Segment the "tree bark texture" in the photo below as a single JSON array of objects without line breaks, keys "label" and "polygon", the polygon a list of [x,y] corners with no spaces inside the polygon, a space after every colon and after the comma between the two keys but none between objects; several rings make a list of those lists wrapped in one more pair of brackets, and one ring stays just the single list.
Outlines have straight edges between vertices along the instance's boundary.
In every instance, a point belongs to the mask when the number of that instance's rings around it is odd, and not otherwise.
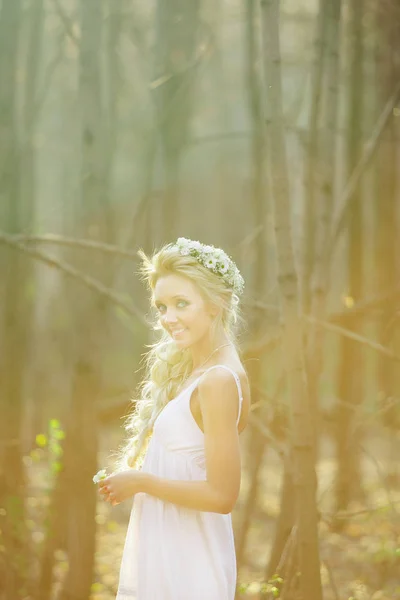
[{"label": "tree bark texture", "polygon": [[[257,507],[257,502],[259,497],[260,479],[260,472],[266,452],[266,440],[255,427],[249,439],[248,457],[249,456],[250,483],[244,506],[240,512],[241,516],[240,529],[236,545],[237,562],[239,571],[241,565],[245,563],[245,557],[247,541],[249,536],[252,518]],[[250,361],[250,366],[247,370],[250,381],[252,403],[259,401],[259,396],[255,388],[259,387],[262,374],[260,360],[256,358]],[[256,418],[262,418],[263,412],[262,408],[256,410]]]},{"label": "tree bark texture", "polygon": [[327,50],[327,31],[328,10],[329,3],[320,0],[318,9],[311,80],[311,100],[309,124],[307,152],[304,170],[304,196],[305,200],[303,210],[303,232],[301,278],[301,292],[303,311],[308,313],[311,302],[311,283],[315,254],[315,243],[316,239],[315,230],[315,216],[317,207],[316,190],[319,179],[318,153],[319,149],[319,127],[321,116],[321,112],[323,81],[323,72]]},{"label": "tree bark texture", "polygon": [[[27,583],[29,568],[26,525],[25,520],[25,474],[22,460],[21,431],[24,404],[23,393],[24,369],[27,347],[27,332],[30,325],[28,305],[26,294],[27,262],[24,256],[10,248],[3,247],[1,261],[3,280],[2,288],[3,294],[2,302],[4,330],[2,343],[4,351],[0,366],[2,417],[0,421],[0,505],[6,512],[0,518],[0,528],[3,545],[5,549],[0,558],[0,593],[3,597],[18,600],[28,594]],[[20,45],[21,1],[2,2],[0,9],[0,209],[4,220],[3,227],[10,233],[20,233],[26,226],[25,215],[20,204],[20,189],[19,185],[21,148],[18,133],[18,122],[17,103],[18,89],[16,75]]]},{"label": "tree bark texture", "polygon": [[[399,182],[398,168],[399,160],[397,119],[392,118],[378,150],[375,173],[376,177],[374,251],[375,264],[373,285],[377,292],[395,286],[398,279],[400,263],[397,259],[397,246],[399,223],[397,214]],[[399,36],[400,32],[400,24],[398,8],[389,3],[385,8],[376,6],[377,20],[376,27],[377,31],[375,72],[376,82],[376,117],[400,80],[400,69],[395,58],[400,52]],[[399,393],[400,382],[395,365],[384,357],[379,357],[377,373],[379,408],[385,408]],[[393,484],[400,483],[400,473],[396,458],[396,438],[400,424],[400,409],[396,404],[384,412],[383,423],[389,428],[389,454],[388,477]],[[387,347],[396,348],[398,337],[397,328],[393,326],[396,322],[396,311],[399,303],[392,299],[385,303],[378,324],[378,340]]]},{"label": "tree bark texture", "polygon": [[199,60],[197,53],[199,37],[199,18],[200,0],[157,0],[156,29],[155,75],[153,88],[157,119],[156,125],[160,136],[166,187],[161,211],[162,219],[162,229],[161,238],[163,243],[175,237],[179,230],[179,209],[178,186],[180,161],[182,152],[187,140],[190,119],[192,112],[194,84]]},{"label": "tree bark texture", "polygon": [[255,29],[255,21],[258,13],[256,0],[246,0],[245,44],[246,64],[245,79],[248,92],[248,103],[252,126],[251,151],[251,201],[253,208],[254,228],[262,227],[255,239],[256,251],[254,290],[256,299],[261,299],[265,292],[268,279],[267,266],[267,217],[268,213],[266,187],[266,181],[264,173],[265,147],[265,141],[263,133],[263,118],[260,73],[257,67],[259,60],[259,49]]},{"label": "tree bark texture", "polygon": [[[342,338],[341,343],[338,377],[338,393],[339,401],[336,420],[336,442],[338,465],[335,486],[336,510],[345,510],[352,498],[362,494],[362,485],[360,467],[359,439],[351,435],[354,412],[352,408],[363,402],[363,370],[362,349],[353,340]],[[351,13],[349,36],[349,68],[347,148],[347,162],[349,175],[353,170],[361,153],[362,139],[363,91],[364,80],[363,75],[363,30],[362,21],[364,4],[362,0],[352,0],[350,7]],[[348,296],[357,302],[363,295],[363,269],[362,264],[364,227],[361,190],[359,186],[353,195],[347,240],[348,282]],[[355,316],[347,324],[348,329],[358,332],[363,320]],[[342,520],[336,524],[339,529],[346,523]]]},{"label": "tree bark texture", "polygon": [[[267,279],[266,216],[266,204],[265,179],[263,166],[264,158],[264,140],[262,124],[262,103],[260,78],[256,66],[259,54],[255,29],[256,10],[258,6],[256,0],[246,0],[245,42],[246,62],[245,78],[247,85],[249,110],[252,122],[251,171],[251,202],[255,228],[261,224],[261,229],[253,242],[256,248],[255,275],[252,288],[255,298],[262,298],[265,288]],[[249,454],[251,461],[251,482],[243,510],[239,537],[237,544],[237,560],[239,569],[244,559],[246,547],[252,516],[257,505],[257,498],[259,487],[259,475],[266,449],[266,440],[255,427],[253,432],[249,439]],[[258,390],[262,384],[262,356],[249,357],[249,366],[248,373],[252,389],[251,393],[252,403],[258,403],[261,399]],[[252,335],[256,335],[261,325],[260,311],[255,311],[254,319],[249,324]],[[255,411],[255,417],[261,419],[265,411],[261,405]]]},{"label": "tree bark texture", "polygon": [[[325,91],[326,106],[320,131],[319,157],[315,163],[319,172],[315,211],[316,242],[310,306],[314,317],[323,321],[325,315],[325,311],[329,277],[330,258],[326,252],[326,241],[330,233],[331,218],[334,201],[334,186],[337,170],[336,166],[337,142],[337,124],[339,91],[339,64],[341,0],[332,0],[324,4],[327,12],[326,37],[326,70],[324,91]],[[320,407],[318,395],[320,375],[323,367],[324,345],[324,332],[322,328],[313,323],[310,327],[307,337],[307,369],[310,399],[313,415],[316,420],[314,430],[316,435],[315,444],[315,450],[317,455]]]},{"label": "tree bark texture", "polygon": [[[30,25],[28,43],[25,61],[25,70],[26,74],[23,101],[23,134],[21,142],[21,160],[19,205],[25,217],[25,221],[32,227],[36,210],[37,177],[36,165],[37,161],[34,139],[37,130],[38,108],[38,82],[42,61],[42,51],[44,20],[44,0],[35,0],[31,5],[27,17]],[[40,429],[42,423],[43,403],[41,399],[42,388],[38,382],[36,389],[32,391],[31,400],[33,407],[33,417],[30,424],[30,430],[26,441],[30,448],[34,444],[35,436]],[[35,325],[35,306],[29,306],[30,314],[27,318],[27,322],[32,322],[29,338],[30,353],[34,360],[38,358],[34,351],[35,345],[39,345],[41,341]],[[28,260],[26,270],[26,277],[30,285],[34,286],[34,277],[39,266]]]},{"label": "tree bark texture", "polygon": [[[73,308],[72,377],[71,394],[64,449],[66,491],[70,489],[72,480],[75,489],[67,493],[69,570],[66,578],[62,596],[63,600],[83,600],[89,597],[93,579],[96,525],[95,518],[97,490],[92,481],[93,474],[98,470],[97,459],[98,435],[97,406],[103,386],[102,365],[107,348],[108,306],[104,301],[94,296],[91,292],[77,286],[71,293],[69,301]],[[75,206],[73,229],[76,234],[110,243],[114,236],[114,225],[108,195],[109,162],[105,158],[105,141],[107,137],[107,123],[103,90],[104,73],[101,60],[104,38],[104,2],[100,0],[83,0],[80,4],[81,18],[81,32],[79,48],[79,104],[81,108],[80,156],[81,174],[80,191]],[[112,263],[79,254],[78,259],[81,270],[91,273],[108,288],[112,286]]]},{"label": "tree bark texture", "polygon": [[298,543],[300,574],[300,588],[304,600],[322,600],[318,540],[316,498],[316,479],[314,461],[312,424],[307,393],[303,355],[303,334],[299,312],[298,284],[294,261],[291,228],[288,171],[284,133],[279,28],[279,0],[261,0],[262,16],[263,56],[266,97],[266,134],[269,147],[268,157],[274,210],[275,230],[278,261],[278,277],[281,296],[281,308],[283,319],[283,335],[282,344],[291,408],[291,440],[294,463],[294,483],[296,498],[296,516],[298,528]]}]

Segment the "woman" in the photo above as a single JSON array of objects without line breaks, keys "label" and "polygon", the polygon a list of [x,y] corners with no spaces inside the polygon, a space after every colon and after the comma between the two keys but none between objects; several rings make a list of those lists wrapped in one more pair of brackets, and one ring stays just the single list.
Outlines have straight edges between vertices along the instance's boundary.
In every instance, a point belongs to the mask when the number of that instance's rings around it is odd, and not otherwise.
[{"label": "woman", "polygon": [[[120,470],[100,481],[100,491],[110,503],[117,504],[133,496],[134,500],[122,558],[117,600],[234,600],[236,584],[236,561],[231,516],[240,488],[240,463],[239,434],[246,426],[250,401],[249,383],[237,352],[233,328],[238,319],[238,296],[243,292],[243,280],[235,264],[222,250],[180,237],[176,243],[166,245],[149,259],[143,252],[138,252],[144,263],[141,272],[150,289],[152,305],[158,313],[158,327],[162,332],[160,341],[153,345],[147,356],[147,375],[142,385],[141,396],[127,425],[132,437],[121,453]],[[151,436],[145,453],[144,448]]]}]

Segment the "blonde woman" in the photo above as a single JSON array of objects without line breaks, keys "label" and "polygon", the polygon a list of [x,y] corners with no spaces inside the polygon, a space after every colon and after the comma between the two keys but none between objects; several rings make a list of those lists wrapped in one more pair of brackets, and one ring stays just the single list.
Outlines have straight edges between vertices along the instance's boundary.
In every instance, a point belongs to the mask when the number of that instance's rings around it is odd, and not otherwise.
[{"label": "blonde woman", "polygon": [[143,263],[141,272],[149,286],[152,305],[158,314],[158,327],[161,332],[160,340],[152,346],[146,357],[147,374],[141,387],[141,394],[127,423],[130,439],[122,451],[117,471],[100,482],[100,493],[113,505],[134,497],[121,565],[117,600],[234,600],[236,584],[236,560],[231,515],[239,493],[241,474],[239,435],[246,426],[250,401],[249,383],[237,349],[234,327],[238,320],[238,301],[243,289],[243,280],[235,264],[222,250],[180,237],[175,243],[166,245],[150,258],[138,251]]}]

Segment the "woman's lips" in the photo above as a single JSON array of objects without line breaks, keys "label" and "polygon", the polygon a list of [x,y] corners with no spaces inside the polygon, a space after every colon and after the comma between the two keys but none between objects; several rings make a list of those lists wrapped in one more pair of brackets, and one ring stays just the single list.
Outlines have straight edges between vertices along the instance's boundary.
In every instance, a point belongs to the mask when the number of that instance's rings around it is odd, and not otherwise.
[{"label": "woman's lips", "polygon": [[178,337],[183,334],[186,330],[186,328],[182,328],[184,329],[174,330],[172,330],[171,333],[173,337]]}]

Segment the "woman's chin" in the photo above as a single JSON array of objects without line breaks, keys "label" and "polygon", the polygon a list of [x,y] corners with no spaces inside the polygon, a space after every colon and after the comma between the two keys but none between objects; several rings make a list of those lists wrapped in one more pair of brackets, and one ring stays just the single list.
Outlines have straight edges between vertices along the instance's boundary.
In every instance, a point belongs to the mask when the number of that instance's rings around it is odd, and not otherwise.
[{"label": "woman's chin", "polygon": [[178,348],[183,349],[190,347],[192,345],[192,341],[189,337],[182,335],[184,336],[173,336],[172,338],[177,346]]},{"label": "woman's chin", "polygon": [[176,344],[178,348],[183,349],[189,348],[191,345],[191,341],[186,340],[176,339],[174,337],[175,344]]}]

